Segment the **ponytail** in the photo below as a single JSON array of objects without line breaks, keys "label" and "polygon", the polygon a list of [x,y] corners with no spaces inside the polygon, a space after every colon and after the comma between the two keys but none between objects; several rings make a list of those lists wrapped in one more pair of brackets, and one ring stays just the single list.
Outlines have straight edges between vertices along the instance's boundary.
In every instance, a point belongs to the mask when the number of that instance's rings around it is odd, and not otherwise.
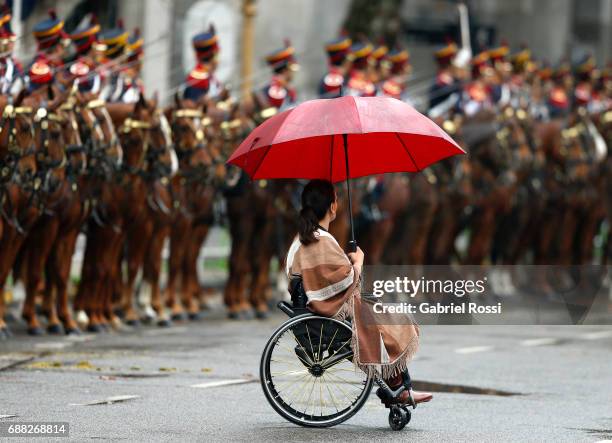
[{"label": "ponytail", "polygon": [[318,240],[315,236],[315,232],[319,227],[319,221],[324,218],[336,198],[334,187],[330,182],[322,180],[312,180],[307,184],[302,193],[302,208],[300,212],[299,225],[299,239],[303,245],[308,245]]}]

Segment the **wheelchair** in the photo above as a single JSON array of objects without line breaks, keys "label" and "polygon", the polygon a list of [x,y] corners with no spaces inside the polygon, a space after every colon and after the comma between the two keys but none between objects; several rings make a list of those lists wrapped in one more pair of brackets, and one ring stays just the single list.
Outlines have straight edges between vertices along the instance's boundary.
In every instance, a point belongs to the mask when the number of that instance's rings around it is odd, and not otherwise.
[{"label": "wheelchair", "polygon": [[[356,414],[368,400],[374,383],[378,385],[377,395],[383,400],[396,398],[407,388],[403,386],[393,391],[379,375],[370,376],[354,367],[352,360],[353,354],[351,346],[352,330],[350,322],[316,315],[305,308],[307,299],[300,277],[290,279],[291,304],[282,300],[277,307],[291,317],[273,333],[265,347],[260,362],[260,380],[266,398],[275,411],[285,419],[300,426],[320,428],[333,426],[342,423]],[[402,430],[410,420],[411,414],[407,405],[387,403],[389,410],[389,424],[393,430]]]}]

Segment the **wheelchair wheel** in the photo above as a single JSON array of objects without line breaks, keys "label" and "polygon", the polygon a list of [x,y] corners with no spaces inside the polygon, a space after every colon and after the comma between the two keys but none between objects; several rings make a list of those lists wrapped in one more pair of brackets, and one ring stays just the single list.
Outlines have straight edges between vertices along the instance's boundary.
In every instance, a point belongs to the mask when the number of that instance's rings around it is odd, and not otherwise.
[{"label": "wheelchair wheel", "polygon": [[270,338],[263,352],[260,367],[260,377],[263,390],[268,401],[277,412],[286,419],[298,425],[309,427],[330,427],[348,420],[365,404],[372,388],[373,379],[355,367],[352,362],[353,354],[350,345],[352,332],[350,324],[337,320],[308,314],[304,314],[293,318],[284,323]]}]

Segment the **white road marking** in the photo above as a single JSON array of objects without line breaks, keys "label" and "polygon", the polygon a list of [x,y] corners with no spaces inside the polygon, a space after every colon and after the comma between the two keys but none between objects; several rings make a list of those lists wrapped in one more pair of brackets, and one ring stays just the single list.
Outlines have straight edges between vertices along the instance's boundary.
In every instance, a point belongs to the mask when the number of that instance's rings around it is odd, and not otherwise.
[{"label": "white road marking", "polygon": [[489,351],[494,349],[494,346],[475,346],[471,347],[467,347],[455,349],[455,353],[462,354],[469,354],[483,352]]},{"label": "white road marking", "polygon": [[140,398],[140,396],[136,395],[118,395],[116,396],[112,396],[101,400],[97,400],[85,403],[72,403],[68,405],[73,406],[89,406],[94,405],[111,404],[119,402],[123,402],[129,400]]},{"label": "white road marking", "polygon": [[579,338],[587,340],[595,340],[603,338],[612,337],[612,330],[608,330],[610,331],[601,331],[582,334],[577,338]]},{"label": "white road marking", "polygon": [[187,327],[183,326],[178,326],[176,327],[169,328],[155,329],[149,330],[144,332],[145,335],[152,336],[158,336],[173,335],[182,333],[187,332]]},{"label": "white road marking", "polygon": [[93,340],[96,336],[92,334],[90,335],[69,335],[65,337],[65,340],[69,342],[84,342]]},{"label": "white road marking", "polygon": [[241,384],[250,383],[256,381],[256,379],[232,379],[228,380],[222,380],[191,385],[192,388],[210,388],[223,386]]},{"label": "white road marking", "polygon": [[540,346],[552,345],[558,343],[560,339],[554,338],[537,338],[535,339],[530,339],[522,340],[520,343],[521,346],[533,347]]},{"label": "white road marking", "polygon": [[38,349],[62,349],[69,346],[73,345],[73,343],[69,342],[42,342],[44,343],[39,343],[35,344],[35,348]]}]

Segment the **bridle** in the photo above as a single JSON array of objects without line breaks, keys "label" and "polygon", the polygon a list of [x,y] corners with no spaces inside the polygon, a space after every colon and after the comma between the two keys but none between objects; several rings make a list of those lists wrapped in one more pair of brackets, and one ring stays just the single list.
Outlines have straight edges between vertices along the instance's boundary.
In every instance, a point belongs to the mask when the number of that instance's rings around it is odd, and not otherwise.
[{"label": "bridle", "polygon": [[19,116],[30,117],[33,111],[31,107],[27,106],[22,106],[14,107],[11,103],[5,106],[0,121],[0,136],[8,121],[8,131],[6,164],[0,170],[0,183],[10,181],[16,178],[18,182],[22,178],[17,174],[18,170],[17,166],[20,160],[26,157],[33,156],[36,152],[36,147],[34,144],[34,132],[33,127],[29,124],[29,130],[32,142],[28,147],[21,147],[17,140],[17,134],[16,121]]}]

